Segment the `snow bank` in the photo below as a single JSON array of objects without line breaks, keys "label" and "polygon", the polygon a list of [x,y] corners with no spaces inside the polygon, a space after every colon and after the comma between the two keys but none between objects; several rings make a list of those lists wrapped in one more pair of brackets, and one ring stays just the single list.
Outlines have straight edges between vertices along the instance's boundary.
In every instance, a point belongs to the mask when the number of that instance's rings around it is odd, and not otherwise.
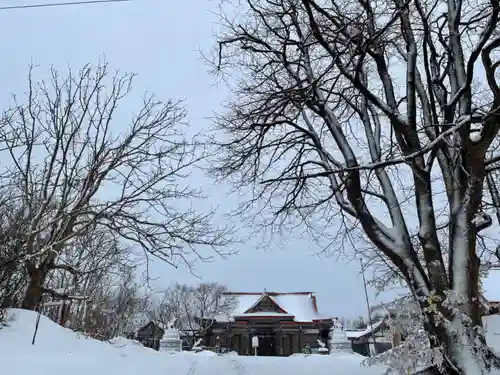
[{"label": "snow bank", "polygon": [[365,357],[347,353],[336,353],[329,356],[318,355],[283,357],[262,357],[227,355],[218,356],[211,352],[192,353],[186,352],[169,355],[139,346],[136,342],[122,338],[115,339],[108,343],[90,339],[59,326],[43,316],[41,317],[35,345],[30,345],[37,317],[35,312],[20,310],[9,310],[9,316],[15,320],[9,322],[9,326],[0,330],[0,361],[4,373],[19,375],[30,375],[34,373],[38,375],[70,374],[75,375],[134,375],[141,374],[162,375],[166,374],[177,375],[246,375],[250,374],[271,375],[282,373],[289,375],[331,375],[333,370],[337,373],[345,375],[382,375],[385,371],[385,367],[367,367],[360,365]]},{"label": "snow bank", "polygon": [[492,316],[483,317],[483,322],[484,328],[486,332],[486,339],[490,347],[500,356],[500,315],[490,315]]},{"label": "snow bank", "polygon": [[129,339],[122,337],[117,337],[110,340],[109,342],[113,347],[117,349],[122,357],[132,357],[136,355],[142,355],[145,351],[149,352],[145,355],[150,355],[152,354],[156,356],[157,352],[150,348],[145,347],[138,341]]},{"label": "snow bank", "polygon": [[[0,363],[2,363],[2,371],[8,374],[25,375],[35,374],[44,375],[62,374],[81,375],[135,375],[143,373],[155,374],[172,373],[172,366],[166,356],[143,347],[128,345],[118,349],[112,344],[88,338],[60,326],[42,315],[40,320],[35,345],[31,344],[37,318],[37,314],[30,311],[13,309],[8,311],[9,326],[0,329]],[[191,361],[180,357],[175,365],[180,374],[187,373]]]},{"label": "snow bank", "polygon": [[118,347],[131,346],[135,346],[144,347],[139,341],[125,338],[126,337],[117,337],[110,340],[109,341],[113,346]]}]

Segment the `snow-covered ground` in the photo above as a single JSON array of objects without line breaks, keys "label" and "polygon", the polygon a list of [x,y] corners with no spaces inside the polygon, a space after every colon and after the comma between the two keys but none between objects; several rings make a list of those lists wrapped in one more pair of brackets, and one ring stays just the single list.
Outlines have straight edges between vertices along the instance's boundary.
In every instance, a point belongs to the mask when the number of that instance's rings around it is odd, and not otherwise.
[{"label": "snow-covered ground", "polygon": [[[328,356],[314,355],[309,356],[297,355],[285,358],[281,357],[252,357],[232,355],[218,356],[211,352],[193,353],[186,352],[170,355],[142,347],[139,343],[122,338],[113,339],[110,344],[87,338],[62,327],[42,316],[40,320],[35,346],[31,344],[37,316],[34,312],[19,310],[10,310],[8,326],[0,329],[0,361],[3,373],[11,375],[26,375],[35,373],[41,375],[67,374],[72,375],[134,375],[146,373],[152,375],[274,375],[278,374],[295,375],[329,375],[333,373],[347,375],[382,375],[387,368],[378,366],[365,367],[362,363],[365,358],[357,354],[337,353]],[[500,316],[487,317],[485,327],[488,333],[488,342],[500,352]]]},{"label": "snow-covered ground", "polygon": [[493,348],[498,355],[500,355],[500,315],[494,315],[483,318],[483,324],[486,331],[486,337],[487,341],[491,348]]},{"label": "snow-covered ground", "polygon": [[209,352],[195,354],[187,352],[170,355],[139,346],[133,341],[119,338],[110,343],[101,342],[87,338],[62,327],[41,316],[35,345],[31,345],[37,315],[32,312],[20,310],[9,310],[9,316],[16,318],[8,322],[9,326],[0,329],[0,360],[2,373],[13,375],[26,375],[30,374],[45,375],[65,374],[70,375],[136,375],[140,374],[159,375],[272,375],[280,374],[293,375],[330,375],[334,373],[346,375],[382,375],[386,369],[382,367],[366,367],[361,364],[365,357],[355,354],[341,353],[328,356],[315,355],[307,356],[298,355],[286,358],[280,357],[253,357],[230,355],[219,356]]}]

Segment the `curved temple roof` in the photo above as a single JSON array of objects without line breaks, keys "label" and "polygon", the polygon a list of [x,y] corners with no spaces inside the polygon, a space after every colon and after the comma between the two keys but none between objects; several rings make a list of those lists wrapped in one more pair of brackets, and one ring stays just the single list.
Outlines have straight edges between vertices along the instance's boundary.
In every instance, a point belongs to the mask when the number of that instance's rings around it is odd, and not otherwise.
[{"label": "curved temple roof", "polygon": [[[291,318],[297,322],[311,322],[325,320],[330,320],[333,318],[320,315],[317,307],[316,298],[312,292],[279,293],[275,292],[251,293],[245,293],[230,292],[224,294],[236,298],[235,308],[226,316],[217,316],[216,321],[232,321],[236,317],[256,317],[271,316]],[[274,303],[283,310],[283,313],[259,311],[248,311],[257,306],[260,301],[265,297],[269,297]]]}]

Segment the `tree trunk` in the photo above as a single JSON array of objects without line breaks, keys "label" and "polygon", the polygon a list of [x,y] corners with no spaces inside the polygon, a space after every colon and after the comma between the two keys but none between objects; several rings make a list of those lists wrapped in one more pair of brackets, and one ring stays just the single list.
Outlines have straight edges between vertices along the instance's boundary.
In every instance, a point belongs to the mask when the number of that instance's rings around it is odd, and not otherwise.
[{"label": "tree trunk", "polygon": [[[425,328],[431,340],[431,347],[442,348],[444,359],[442,373],[452,375],[478,375],[483,374],[494,368],[500,368],[500,360],[491,350],[488,346],[484,335],[478,327],[482,328],[482,309],[479,297],[479,271],[480,261],[476,253],[476,239],[478,231],[474,219],[481,207],[485,174],[484,165],[484,149],[469,147],[466,152],[462,149],[462,166],[455,171],[455,177],[459,184],[454,199],[451,204],[450,255],[449,272],[449,294],[443,294],[441,300],[437,302],[437,309],[443,316],[435,316],[427,315],[428,323]],[[444,300],[452,305],[444,305]]]},{"label": "tree trunk", "polygon": [[500,368],[500,359],[491,350],[486,343],[484,335],[474,327],[478,326],[467,322],[468,318],[455,317],[445,328],[442,324],[426,324],[425,329],[429,335],[430,343],[432,348],[444,351],[444,358],[441,369],[437,373],[447,375],[479,375],[484,373],[493,368]]},{"label": "tree trunk", "polygon": [[36,309],[41,301],[42,295],[42,284],[43,280],[42,273],[39,269],[36,269],[29,273],[30,278],[22,304],[22,308],[29,310],[36,310]]}]

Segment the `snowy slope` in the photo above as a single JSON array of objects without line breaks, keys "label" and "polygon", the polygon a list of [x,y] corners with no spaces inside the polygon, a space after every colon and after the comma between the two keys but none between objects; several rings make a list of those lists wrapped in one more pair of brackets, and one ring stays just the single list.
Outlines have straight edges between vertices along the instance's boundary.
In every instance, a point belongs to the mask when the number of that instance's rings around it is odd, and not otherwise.
[{"label": "snowy slope", "polygon": [[20,310],[10,310],[8,315],[16,317],[7,327],[0,329],[0,361],[3,373],[10,375],[50,375],[59,374],[82,375],[135,375],[139,374],[158,375],[274,375],[282,373],[289,375],[331,375],[334,368],[337,374],[348,375],[382,375],[386,369],[382,367],[365,367],[360,364],[365,358],[356,354],[340,353],[328,356],[313,355],[309,356],[275,357],[267,357],[219,356],[207,353],[194,354],[186,352],[170,355],[153,351],[121,338],[109,344],[86,338],[56,324],[44,317],[41,318],[35,346],[31,346],[31,342],[37,315],[32,312]]},{"label": "snowy slope", "polygon": [[[9,326],[0,329],[0,358],[3,372],[7,374],[24,375],[37,373],[41,375],[49,374],[94,375],[110,375],[114,374],[135,375],[145,372],[152,374],[157,371],[164,372],[169,370],[168,364],[153,350],[133,345],[120,347],[116,347],[110,344],[87,338],[77,334],[54,323],[47,318],[41,317],[35,345],[31,345],[37,315],[32,312],[20,310],[11,310],[9,315],[14,315],[16,320],[8,322]],[[177,365],[181,374],[187,373],[189,362],[180,360]]]},{"label": "snowy slope", "polygon": [[491,348],[493,348],[498,355],[500,355],[500,315],[492,315],[483,318],[483,324],[486,331],[486,339]]}]

